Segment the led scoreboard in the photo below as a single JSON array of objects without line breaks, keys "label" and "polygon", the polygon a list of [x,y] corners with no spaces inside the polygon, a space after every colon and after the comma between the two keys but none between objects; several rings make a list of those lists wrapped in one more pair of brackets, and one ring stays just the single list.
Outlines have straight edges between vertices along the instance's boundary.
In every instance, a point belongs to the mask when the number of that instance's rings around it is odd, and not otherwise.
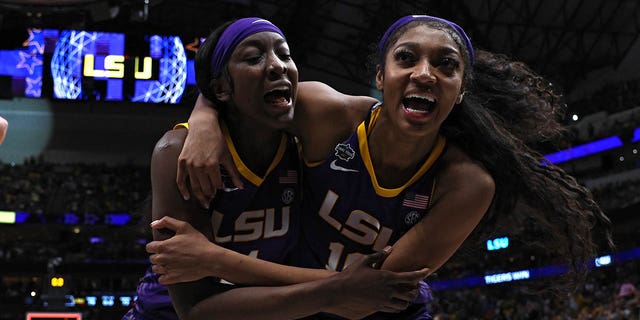
[{"label": "led scoreboard", "polygon": [[154,35],[138,40],[137,46],[141,45],[144,49],[138,50],[132,55],[126,48],[125,34],[119,33],[93,32],[69,30],[60,32],[51,60],[51,73],[53,80],[53,92],[56,99],[127,100],[136,102],[175,103],[180,101],[186,85],[187,75],[187,60],[184,48],[179,37]]},{"label": "led scoreboard", "polygon": [[29,37],[20,48],[12,50],[0,50],[0,78],[11,80],[11,95],[38,98],[50,98],[72,100],[125,101],[174,104],[180,102],[186,87],[196,84],[193,72],[193,60],[189,59],[181,38],[177,36],[145,35],[77,30],[29,29]]}]

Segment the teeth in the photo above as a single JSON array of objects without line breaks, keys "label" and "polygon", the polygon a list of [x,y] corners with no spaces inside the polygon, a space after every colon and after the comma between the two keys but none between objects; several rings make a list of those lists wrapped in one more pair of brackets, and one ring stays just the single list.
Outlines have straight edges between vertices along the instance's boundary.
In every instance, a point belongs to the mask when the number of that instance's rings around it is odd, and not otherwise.
[{"label": "teeth", "polygon": [[420,99],[425,100],[432,103],[436,101],[435,100],[433,97],[427,96],[421,96],[413,94],[406,97],[407,98]]},{"label": "teeth", "polygon": [[405,107],[405,109],[411,112],[420,113],[425,113],[425,114],[429,112],[426,110],[414,109]]}]

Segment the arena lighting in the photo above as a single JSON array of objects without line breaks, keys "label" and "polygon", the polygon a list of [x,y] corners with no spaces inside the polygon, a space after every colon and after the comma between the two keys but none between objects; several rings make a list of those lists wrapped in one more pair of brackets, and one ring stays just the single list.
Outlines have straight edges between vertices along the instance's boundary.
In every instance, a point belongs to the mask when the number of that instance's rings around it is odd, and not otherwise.
[{"label": "arena lighting", "polygon": [[97,297],[95,296],[86,296],[86,302],[87,306],[96,306],[97,302]]},{"label": "arena lighting", "polygon": [[607,255],[596,258],[594,261],[594,265],[597,267],[601,267],[604,266],[609,265],[612,263],[612,259],[611,255]]},{"label": "arena lighting", "polygon": [[0,223],[13,224],[19,224],[26,223],[28,219],[30,223],[50,223],[76,226],[81,225],[95,225],[100,224],[120,226],[130,224],[132,219],[132,215],[128,213],[120,213],[104,214],[104,217],[98,214],[88,213],[81,214],[68,212],[57,215],[52,214],[48,215],[16,211],[4,211],[0,210]]},{"label": "arena lighting", "polygon": [[633,137],[631,142],[635,142],[640,141],[640,126],[638,129],[637,127],[634,131]]},{"label": "arena lighting", "polygon": [[[429,286],[435,290],[448,290],[496,284],[523,280],[543,278],[561,275],[568,271],[567,266],[559,265],[547,266],[510,272],[496,273],[480,276],[472,276],[455,279],[449,279],[433,281],[429,281]],[[620,264],[630,260],[640,259],[640,246],[629,250],[618,252],[614,254],[606,255],[597,258],[593,260],[589,268],[602,267],[614,264]]]},{"label": "arena lighting", "polygon": [[484,277],[485,284],[494,284],[506,282],[516,281],[528,279],[530,278],[530,270],[521,270],[518,271],[502,273],[486,275]]},{"label": "arena lighting", "polygon": [[13,224],[20,224],[25,222],[29,216],[29,214],[25,212],[4,211],[0,211],[0,223]]},{"label": "arena lighting", "polygon": [[121,305],[126,307],[130,306],[133,299],[132,297],[128,296],[122,296],[118,298],[120,299],[119,300],[121,304]]},{"label": "arena lighting", "polygon": [[72,295],[65,295],[65,307],[75,307],[75,297]]},{"label": "arena lighting", "polygon": [[35,320],[54,319],[77,320],[82,320],[82,313],[68,313],[46,312],[27,312],[26,316],[26,320]]},{"label": "arena lighting", "polygon": [[126,213],[115,213],[113,214],[106,214],[105,216],[104,223],[108,225],[115,225],[119,226],[126,225],[131,219],[131,215]]},{"label": "arena lighting", "polygon": [[109,307],[114,306],[115,302],[115,297],[111,295],[106,295],[101,297],[102,302],[102,306],[106,306]]},{"label": "arena lighting", "polygon": [[15,224],[16,222],[16,213],[11,211],[0,211],[0,223],[9,224]]},{"label": "arena lighting", "polygon": [[487,240],[486,244],[487,248],[487,251],[493,251],[507,248],[509,245],[509,238],[505,236],[506,237],[501,237]]},{"label": "arena lighting", "polygon": [[560,151],[546,155],[545,157],[550,163],[556,164],[591,155],[615,148],[623,146],[623,143],[618,136],[612,136],[610,137],[601,139],[581,145],[576,146],[569,149]]}]

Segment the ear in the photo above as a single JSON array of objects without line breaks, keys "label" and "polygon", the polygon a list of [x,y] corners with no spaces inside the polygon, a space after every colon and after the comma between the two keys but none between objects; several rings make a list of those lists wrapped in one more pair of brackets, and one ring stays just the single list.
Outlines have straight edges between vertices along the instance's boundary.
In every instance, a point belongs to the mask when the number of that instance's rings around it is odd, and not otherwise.
[{"label": "ear", "polygon": [[460,104],[463,100],[463,96],[464,98],[465,91],[462,91],[458,96],[456,100],[455,104]]},{"label": "ear", "polygon": [[211,85],[215,94],[216,98],[220,101],[224,102],[228,102],[231,98],[230,89],[226,81],[220,81],[222,80],[213,79]]},{"label": "ear", "polygon": [[382,91],[383,89],[384,72],[383,71],[380,65],[377,65],[376,70],[376,86],[378,90]]}]

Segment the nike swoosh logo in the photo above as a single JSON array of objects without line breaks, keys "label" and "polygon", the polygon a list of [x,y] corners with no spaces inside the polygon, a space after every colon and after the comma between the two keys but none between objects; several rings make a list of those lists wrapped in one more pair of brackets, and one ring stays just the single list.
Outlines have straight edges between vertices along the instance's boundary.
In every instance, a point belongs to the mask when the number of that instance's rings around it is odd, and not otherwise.
[{"label": "nike swoosh logo", "polygon": [[336,164],[336,161],[338,160],[333,160],[330,164],[330,168],[333,170],[337,171],[352,172],[358,172],[358,170],[353,169],[345,168]]}]

